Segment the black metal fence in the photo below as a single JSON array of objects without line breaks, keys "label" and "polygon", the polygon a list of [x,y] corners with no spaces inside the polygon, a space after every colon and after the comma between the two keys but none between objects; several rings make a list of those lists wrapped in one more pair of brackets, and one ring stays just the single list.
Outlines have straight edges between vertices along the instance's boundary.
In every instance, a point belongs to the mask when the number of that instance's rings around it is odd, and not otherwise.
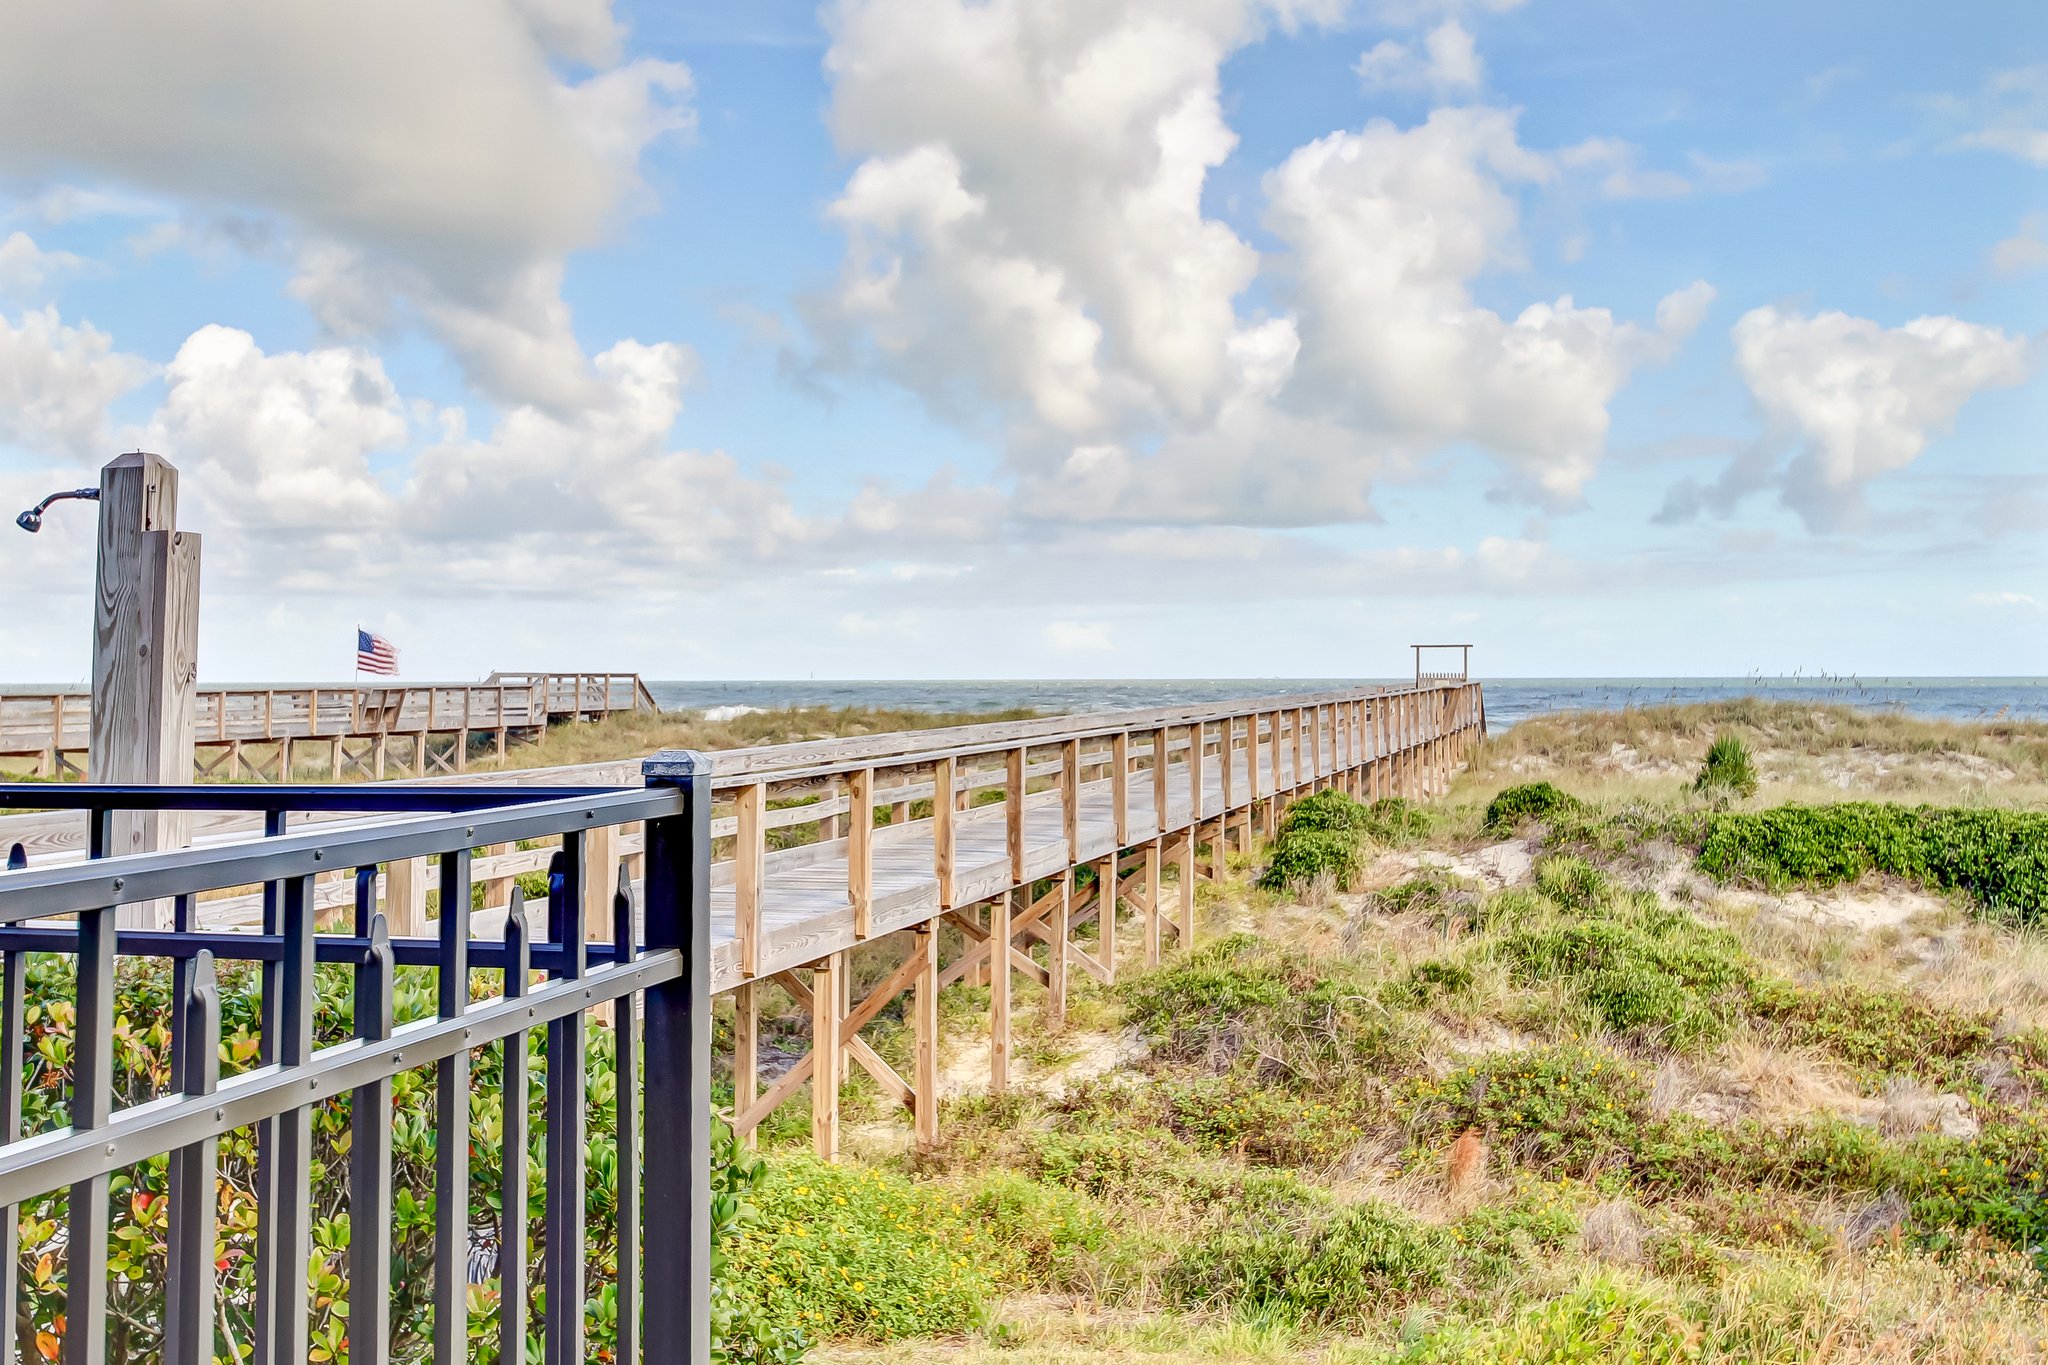
[{"label": "black metal fence", "polygon": [[[672,752],[647,761],[644,789],[457,786],[142,787],[0,784],[0,808],[85,810],[94,860],[39,869],[17,855],[0,875],[0,1155],[0,1294],[24,1357],[93,1363],[139,1356],[200,1365],[217,1357],[273,1365],[339,1358],[365,1365],[400,1359],[525,1361],[535,1339],[547,1365],[588,1359],[585,1130],[589,1097],[605,1091],[586,1074],[586,1015],[612,1001],[608,1123],[615,1129],[615,1267],[603,1296],[611,1358],[621,1363],[705,1362],[710,1352],[709,767],[702,755]],[[559,838],[548,879],[546,939],[532,941],[523,912],[509,915],[501,940],[471,940],[470,858],[481,845]],[[169,960],[168,1018],[125,1025],[168,1029],[171,1062],[160,1084],[120,1105],[115,1084],[117,964],[123,957]],[[116,811],[261,810],[267,838],[180,851],[100,859]],[[111,1248],[110,1179],[164,1157],[167,1208],[144,1210],[162,1222],[161,1282],[118,1322],[108,1297],[157,1264]],[[619,872],[610,943],[586,943],[584,880],[587,831],[645,821],[645,873],[639,894]],[[69,1089],[68,1124],[23,1136],[27,1011],[43,1018],[59,1002],[73,1010],[68,1068],[52,1067],[41,1083]],[[376,900],[378,866],[425,856],[438,861],[438,937],[392,940]],[[432,1172],[424,1190],[393,1188],[393,1078],[431,1067]],[[349,1097],[344,1155],[320,1176],[325,1203],[347,1209],[346,1265],[312,1268],[316,1109]],[[471,1191],[473,1059],[501,1039],[501,1189]],[[248,1068],[223,1079],[221,973],[231,962],[261,996]],[[544,1218],[528,1227],[528,1031],[544,1035]],[[195,929],[193,905],[210,894],[262,886],[260,931]],[[351,1037],[321,1043],[315,1031],[315,982],[323,963],[351,976]],[[246,1301],[224,1304],[223,1206],[253,1207],[253,1274],[234,1281]],[[65,1198],[56,1255],[24,1268],[18,1244],[20,1209],[61,1192]],[[355,913],[347,926],[315,925],[315,877],[338,870],[355,874]],[[393,1269],[394,1203],[434,1224],[427,1264]],[[498,1322],[495,1340],[470,1340],[472,1266],[496,1261]],[[394,985],[402,968],[432,969],[436,1005],[425,1017],[394,1026]],[[60,954],[76,965],[70,1001],[30,998],[30,954]],[[393,1277],[425,1271],[430,1309],[394,1341]],[[221,1142],[253,1134],[253,1187],[223,1199]],[[119,928],[121,907],[169,901],[175,908],[172,930]],[[315,1340],[316,1297],[332,1312],[332,1280],[346,1297],[345,1339]],[[62,1296],[61,1332],[36,1330],[22,1306],[29,1291]],[[371,817],[291,831],[290,817],[307,811]],[[530,1244],[537,1247],[539,1283],[525,1284]]]}]

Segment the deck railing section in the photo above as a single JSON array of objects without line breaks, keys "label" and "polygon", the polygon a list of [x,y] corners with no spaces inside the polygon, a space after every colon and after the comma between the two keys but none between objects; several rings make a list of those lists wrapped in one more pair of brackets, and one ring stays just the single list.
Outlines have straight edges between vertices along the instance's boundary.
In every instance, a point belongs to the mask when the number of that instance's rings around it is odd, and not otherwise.
[{"label": "deck railing section", "polygon": [[[69,1192],[57,1259],[39,1272],[62,1282],[61,1358],[93,1364],[148,1348],[152,1330],[172,1365],[232,1358],[228,1329],[263,1362],[306,1362],[315,1305],[309,1300],[314,1109],[341,1095],[374,1120],[351,1124],[344,1170],[328,1172],[319,1207],[342,1205],[355,1226],[344,1265],[321,1265],[325,1298],[346,1297],[349,1359],[374,1365],[396,1358],[466,1359],[471,1271],[480,1245],[469,1187],[471,1058],[488,1044],[546,1031],[546,1187],[540,1312],[503,1311],[504,1359],[522,1358],[528,1333],[542,1339],[548,1361],[585,1360],[585,1292],[595,1289],[584,1243],[585,1016],[600,1010],[614,1030],[618,1258],[608,1285],[617,1310],[616,1361],[705,1361],[709,1349],[710,780],[700,755],[649,759],[644,789],[380,787],[167,788],[0,786],[0,803],[85,809],[98,850],[118,809],[258,810],[269,837],[205,848],[0,871],[0,1004],[9,1042],[0,1072],[1,1299],[15,1305],[19,1207],[57,1191]],[[158,1315],[110,1339],[109,1182],[119,1173],[167,1155],[166,1273]],[[76,965],[69,1126],[20,1136],[25,963],[30,953],[60,954]],[[122,960],[170,959],[172,1068],[159,1093],[122,1108],[114,1092],[116,990],[137,970]],[[472,939],[472,848],[539,839],[550,841],[546,937],[531,942],[525,913],[509,914],[501,937]],[[433,1210],[432,1298],[423,1341],[394,1341],[391,1308],[393,1199]],[[234,1304],[218,1299],[222,1138],[253,1130],[256,1179],[230,1201],[255,1213],[253,1288]],[[501,1092],[507,1196],[486,1232],[517,1305],[524,1257],[527,1089],[511,1068]],[[434,1071],[435,1166],[429,1189],[395,1190],[389,1114],[392,1078],[428,1066]],[[442,908],[432,937],[395,936],[377,895],[378,869],[432,858]],[[226,963],[252,964],[261,1007],[257,1054],[239,1075],[220,1076],[220,974]],[[315,976],[327,964],[353,977],[353,1039],[315,1039]],[[256,933],[201,928],[195,910],[223,892],[255,886],[264,906]],[[394,974],[406,967],[431,969],[439,1002],[431,1016],[393,1026]],[[627,824],[643,829],[639,891],[592,847]],[[314,882],[338,868],[355,893],[347,925],[321,924]],[[119,928],[123,909],[151,901],[174,906],[170,930]],[[377,817],[383,823],[289,829],[301,812]],[[602,927],[585,917],[594,886],[608,906]]]},{"label": "deck railing section", "polygon": [[637,673],[492,673],[487,681],[513,687],[534,689],[548,714],[558,716],[597,716],[616,711],[659,710],[645,683]]},{"label": "deck railing section", "polygon": [[[203,689],[195,693],[196,777],[290,781],[295,766],[313,765],[334,781],[353,775],[380,779],[394,760],[417,776],[466,770],[472,739],[487,741],[502,758],[511,739],[535,734],[554,722],[602,718],[621,711],[659,710],[638,674],[497,674],[482,683],[365,683],[269,688]],[[0,694],[0,757],[31,760],[37,776],[82,775],[89,771],[91,698],[81,693]]]}]

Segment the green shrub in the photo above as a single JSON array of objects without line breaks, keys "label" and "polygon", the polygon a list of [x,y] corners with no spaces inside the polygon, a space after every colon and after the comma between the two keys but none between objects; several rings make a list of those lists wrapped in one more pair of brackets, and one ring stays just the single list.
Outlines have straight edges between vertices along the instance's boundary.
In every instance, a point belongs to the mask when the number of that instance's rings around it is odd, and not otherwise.
[{"label": "green shrub", "polygon": [[1296,890],[1326,873],[1342,886],[1352,882],[1362,868],[1366,840],[1390,845],[1409,842],[1426,834],[1431,822],[1428,813],[1397,798],[1382,799],[1367,807],[1334,788],[1310,794],[1293,805],[1282,820],[1269,854],[1269,863],[1258,884],[1270,890]]},{"label": "green shrub", "polygon": [[1952,1234],[1980,1230],[2031,1256],[2039,1273],[2048,1276],[2048,1116],[2037,1110],[1995,1115],[1985,1122],[1977,1137],[1968,1139],[1920,1138],[1909,1147],[1905,1169],[1898,1182],[1911,1201],[1912,1218],[1938,1250],[1956,1240]]},{"label": "green shrub", "polygon": [[[774,1320],[745,1295],[733,1270],[731,1252],[743,1229],[755,1223],[760,1215],[754,1196],[767,1176],[766,1162],[741,1147],[730,1126],[719,1120],[714,1127],[710,1178],[713,1257],[710,1307],[714,1365],[793,1365],[806,1354],[811,1338],[805,1332]],[[611,1314],[611,1332],[616,1330],[616,1303]]]},{"label": "green shrub", "polygon": [[1640,1037],[1659,1037],[1675,1048],[1688,1049],[1720,1039],[1747,1004],[1753,977],[1739,942],[1728,932],[1708,928],[1687,915],[1652,905],[1638,905],[1624,915],[1509,933],[1495,949],[1525,982],[1564,981],[1616,1031]]},{"label": "green shrub", "polygon": [[1745,798],[1754,795],[1759,785],[1749,750],[1740,738],[1733,735],[1721,735],[1712,742],[1693,784],[1695,792],[1705,795],[1735,794]]},{"label": "green shrub", "polygon": [[1405,1101],[1405,1116],[1411,1133],[1431,1151],[1465,1128],[1475,1129],[1538,1169],[1576,1173],[1623,1158],[1630,1152],[1647,1105],[1647,1092],[1640,1075],[1621,1058],[1592,1048],[1566,1046],[1500,1053],[1473,1063],[1437,1080],[1413,1081]]},{"label": "green shrub", "polygon": [[1360,836],[1388,846],[1408,843],[1427,834],[1432,824],[1432,814],[1425,808],[1398,797],[1381,798],[1366,805],[1335,789],[1327,789],[1305,796],[1288,809],[1275,835],[1281,840],[1294,833],[1337,832]]},{"label": "green shrub", "polygon": [[1306,1219],[1239,1219],[1196,1236],[1166,1270],[1166,1286],[1185,1306],[1269,1315],[1304,1326],[1360,1330],[1402,1305],[1440,1290],[1448,1282],[1455,1247],[1448,1234],[1388,1205],[1366,1203],[1312,1215]]},{"label": "green shrub", "polygon": [[994,1172],[982,1178],[974,1192],[964,1201],[966,1214],[994,1251],[1002,1281],[1059,1293],[1084,1289],[1091,1262],[1112,1239],[1106,1219],[1096,1204],[1071,1190],[1043,1184],[1011,1172]]},{"label": "green shrub", "polygon": [[[433,1072],[414,1068],[392,1078],[393,1110],[375,1121],[389,1123],[393,1150],[391,1330],[394,1355],[411,1358],[431,1337],[432,1246],[435,1133]],[[159,1356],[167,1250],[167,1159],[159,1155],[125,1169],[111,1178],[112,1359],[149,1360]],[[593,1018],[586,1022],[585,1187],[586,1323],[593,1355],[615,1345],[617,1241],[614,1033]],[[308,1331],[310,1359],[344,1356],[349,1306],[345,1276],[350,1229],[345,1176],[351,1134],[350,1098],[343,1094],[313,1106],[311,1168],[316,1198],[309,1273],[315,1307]],[[29,960],[23,1035],[24,1132],[44,1131],[68,1122],[75,1019],[73,959],[33,953]],[[170,1076],[170,974],[164,960],[127,956],[117,964],[112,1082],[118,1108],[155,1098]],[[255,1294],[255,1143],[252,1129],[240,1127],[220,1139],[219,1316],[240,1343],[251,1340]],[[16,1325],[61,1342],[62,1279],[35,1267],[61,1258],[68,1196],[60,1191],[19,1207],[24,1293]],[[501,1178],[503,1042],[474,1053],[469,1119],[471,1223],[495,1219]],[[250,963],[219,964],[224,1076],[255,1066],[261,1001],[260,972]],[[744,1299],[721,1298],[715,1327],[726,1334],[721,1348],[732,1361],[789,1361],[801,1354],[803,1341],[758,1318]],[[545,1034],[528,1032],[530,1202],[525,1221],[537,1229],[545,1215]],[[321,1047],[352,1037],[352,972],[340,965],[321,965],[314,977],[314,1037]],[[714,1232],[725,1241],[747,1220],[756,1165],[731,1166],[732,1145],[721,1141],[714,1159]],[[498,1309],[496,1276],[471,1289],[467,1325],[469,1359],[496,1361]],[[401,1024],[435,1012],[435,974],[430,969],[400,967],[394,979],[394,1017]],[[542,1249],[536,1237],[529,1249],[529,1278],[537,1303]],[[719,1295],[730,1289],[722,1263],[713,1265]]]},{"label": "green shrub", "polygon": [[1238,1029],[1246,1016],[1268,1015],[1290,998],[1291,983],[1255,935],[1240,932],[1201,947],[1169,966],[1127,981],[1120,989],[1130,1023],[1155,1042],[1157,1050],[1168,1056],[1194,1056],[1220,1034]]},{"label": "green shrub", "polygon": [[896,1175],[826,1163],[804,1153],[778,1156],[754,1191],[758,1211],[728,1247],[735,1302],[754,1319],[784,1331],[875,1341],[961,1331],[980,1323],[998,1282],[1000,1253],[986,1229],[943,1194]]},{"label": "green shrub", "polygon": [[1770,981],[1755,988],[1752,1009],[1758,1016],[1782,1024],[1797,1042],[1824,1048],[1875,1077],[1908,1074],[1948,1088],[1973,1085],[1977,1067],[1992,1043],[1995,1013],[1972,1014],[1937,1005],[1907,990],[1884,991],[1849,985],[1808,987]]},{"label": "green shrub", "polygon": [[1759,812],[1717,814],[1708,818],[1702,833],[1697,864],[1709,874],[1723,879],[1740,878],[1770,884],[1838,885],[1874,872],[1908,878],[1939,889],[1964,891],[1985,908],[2025,923],[2048,916],[2048,813],[1847,803],[1821,807],[1781,807]]},{"label": "green shrub", "polygon": [[[1378,1088],[1377,1075],[1413,1066],[1430,1033],[1425,1020],[1386,1010],[1379,1001],[1380,981],[1372,968],[1350,960],[1305,953],[1240,933],[1198,949],[1175,965],[1120,984],[1127,1020],[1151,1041],[1154,1062],[1198,1062],[1219,1073],[1243,1066],[1291,1076],[1294,1083]],[[1119,1096],[1123,1116],[1134,1111]]]},{"label": "green shrub", "polygon": [[1534,883],[1538,892],[1564,910],[1583,915],[1604,909],[1613,897],[1614,887],[1605,874],[1577,855],[1561,855],[1545,857],[1534,867]]},{"label": "green shrub", "polygon": [[1398,797],[1387,797],[1376,800],[1366,808],[1366,819],[1361,828],[1367,837],[1380,844],[1392,847],[1410,844],[1427,836],[1436,818],[1430,809]]},{"label": "green shrub", "polygon": [[1289,807],[1276,832],[1276,838],[1283,839],[1293,834],[1312,832],[1335,832],[1361,836],[1372,819],[1368,807],[1340,791],[1332,788],[1314,792],[1301,798]]},{"label": "green shrub", "polygon": [[1139,1188],[1160,1178],[1165,1170],[1191,1156],[1187,1146],[1165,1128],[1133,1124],[1100,1131],[1071,1131],[1063,1128],[1035,1129],[1024,1136],[1024,1145],[1035,1179],[1098,1196]]},{"label": "green shrub", "polygon": [[1581,1226],[1581,1213],[1572,1200],[1550,1182],[1531,1181],[1512,1198],[1479,1206],[1454,1224],[1452,1233],[1458,1244],[1465,1284],[1476,1287],[1510,1281],[1533,1265],[1552,1258],[1576,1238]]},{"label": "green shrub", "polygon": [[1629,1362],[1633,1365],[1671,1365],[1700,1358],[1694,1333],[1675,1308],[1647,1290],[1604,1273],[1565,1295],[1518,1309],[1506,1323],[1458,1323],[1436,1328],[1404,1346],[1392,1359],[1393,1365],[1462,1365],[1482,1361],[1502,1365],[1570,1365],[1593,1361]]},{"label": "green shrub", "polygon": [[1362,839],[1359,834],[1332,829],[1311,829],[1292,832],[1277,839],[1271,848],[1269,865],[1258,881],[1261,887],[1274,890],[1297,889],[1324,875],[1330,876],[1341,887],[1355,880],[1363,866]]},{"label": "green shrub", "polygon": [[1582,810],[1584,804],[1546,780],[1507,788],[1498,793],[1488,805],[1484,819],[1486,828],[1501,832],[1511,831],[1525,821],[1546,818],[1554,813]]},{"label": "green shrub", "polygon": [[1613,858],[1627,857],[1655,840],[1669,839],[1684,845],[1697,846],[1700,822],[1709,812],[1677,809],[1645,801],[1629,801],[1608,810],[1581,803],[1574,808],[1556,810],[1545,817],[1545,848],[1578,851]]},{"label": "green shrub", "polygon": [[1330,1166],[1355,1148],[1378,1116],[1378,1107],[1363,1090],[1302,1088],[1266,1083],[1239,1071],[1227,1075],[1162,1082],[1158,1089],[1173,1131],[1194,1145],[1264,1165],[1280,1167]]},{"label": "green shrub", "polygon": [[1723,1127],[1683,1114],[1644,1124],[1634,1143],[1632,1166],[1638,1178],[1651,1185],[1696,1190],[1727,1186],[1757,1186],[1815,1194],[1879,1191],[1901,1184],[1912,1170],[1901,1149],[1888,1142],[1873,1129],[1833,1116],[1779,1126],[1748,1119]]},{"label": "green shrub", "polygon": [[1371,893],[1370,902],[1373,909],[1380,913],[1396,915],[1442,912],[1455,906],[1469,904],[1476,898],[1441,870],[1425,868],[1420,875]]},{"label": "green shrub", "polygon": [[1458,996],[1469,990],[1477,979],[1471,967],[1462,962],[1445,959],[1433,959],[1417,964],[1404,979],[1389,983],[1381,997],[1392,1007],[1417,1008],[1438,999]]}]

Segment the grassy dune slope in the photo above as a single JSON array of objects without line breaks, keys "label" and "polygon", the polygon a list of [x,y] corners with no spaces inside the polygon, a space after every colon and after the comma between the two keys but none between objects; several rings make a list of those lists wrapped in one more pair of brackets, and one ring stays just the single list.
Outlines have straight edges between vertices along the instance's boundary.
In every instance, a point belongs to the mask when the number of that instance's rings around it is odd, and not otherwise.
[{"label": "grassy dune slope", "polygon": [[[1693,770],[1715,734],[1748,736],[1762,784],[1737,810],[1809,795],[2041,810],[2048,733],[2037,727],[1945,727],[1829,709],[1745,705],[1532,721],[1494,745],[1423,822],[1389,809],[1363,819],[1358,872],[1262,891],[1263,853],[1242,860],[1231,884],[1201,887],[1203,946],[1148,974],[1128,955],[1114,990],[1080,979],[1064,1031],[1036,1022],[1037,991],[1019,986],[1024,1081],[1009,1097],[982,1096],[984,989],[949,989],[945,1146],[917,1159],[865,1080],[848,1087],[851,1158],[836,1170],[809,1159],[801,1099],[767,1133],[756,1215],[732,1249],[748,1312],[807,1332],[817,1360],[1821,1361],[2036,1360],[2048,1355],[2048,945],[1968,896],[1874,875],[1836,887],[1714,881],[1687,843],[1721,805],[1691,794]],[[1484,811],[1501,788],[1538,777],[1592,804],[1551,818],[1488,829]],[[801,1055],[802,1012],[772,1003],[770,1034]],[[894,1006],[871,1032],[883,1054],[901,1057],[907,1040]],[[1616,764],[1616,743],[1669,764],[1647,773]]]}]

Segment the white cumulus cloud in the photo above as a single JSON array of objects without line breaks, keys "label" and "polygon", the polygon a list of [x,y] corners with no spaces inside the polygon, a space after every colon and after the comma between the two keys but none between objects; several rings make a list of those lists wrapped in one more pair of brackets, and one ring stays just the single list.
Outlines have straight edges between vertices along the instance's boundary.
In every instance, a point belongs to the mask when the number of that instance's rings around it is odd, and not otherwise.
[{"label": "white cumulus cloud", "polygon": [[189,335],[165,370],[166,395],[146,434],[150,449],[177,453],[192,504],[216,525],[233,528],[237,536],[280,537],[295,543],[319,534],[351,539],[390,515],[392,499],[368,466],[371,454],[403,448],[410,433],[397,393],[377,356],[348,346],[267,355],[246,331],[211,324]]},{"label": "white cumulus cloud", "polygon": [[2015,234],[1996,243],[1991,251],[1991,263],[1994,270],[2001,275],[2011,277],[2048,266],[2048,214],[2028,213]]},{"label": "white cumulus cloud", "polygon": [[1457,19],[1448,19],[1425,34],[1420,46],[1391,39],[1383,40],[1362,55],[1354,68],[1368,89],[1422,91],[1440,97],[1476,91],[1484,84],[1484,63],[1477,52],[1474,36]]},{"label": "white cumulus cloud", "polygon": [[1436,110],[1423,125],[1405,129],[1378,119],[1359,132],[1333,134],[1301,148],[1267,178],[1270,226],[1291,247],[1303,348],[1297,381],[1354,424],[1415,445],[1472,439],[1496,451],[1521,481],[1552,501],[1577,497],[1604,450],[1609,402],[1634,367],[1663,354],[1696,325],[1713,291],[1700,282],[1665,300],[1656,331],[1617,319],[1605,308],[1580,306],[1569,296],[1529,305],[1511,319],[1475,303],[1470,288],[1483,273],[1519,263],[1517,185],[1548,182],[1558,173],[1554,160],[1521,146],[1509,111],[1474,108]]},{"label": "white cumulus cloud", "polygon": [[[127,6],[112,21],[101,6],[10,6],[0,11],[0,174],[64,186],[83,176],[114,192],[146,192],[206,215],[275,214],[323,258],[298,293],[344,336],[374,314],[359,305],[331,314],[330,300],[384,290],[414,304],[485,389],[502,400],[570,403],[590,397],[589,374],[558,293],[562,259],[597,241],[637,191],[636,159],[649,140],[689,125],[690,73],[676,62],[617,62],[617,24],[603,0],[477,0],[422,6],[387,0],[308,8],[232,0],[203,6]],[[568,367],[569,382],[550,387],[531,352]],[[557,75],[551,56],[594,65],[580,80]],[[331,278],[346,266],[362,276],[346,289]]]},{"label": "white cumulus cloud", "polygon": [[[1267,223],[1287,250],[1265,260],[1227,224],[1203,213],[1203,188],[1237,143],[1219,101],[1220,64],[1235,50],[1302,13],[1245,0],[1188,5],[1152,0],[1060,7],[1020,0],[845,0],[829,11],[833,131],[859,162],[829,213],[849,242],[841,280],[810,309],[820,372],[865,369],[894,377],[960,424],[1001,433],[1022,512],[1031,517],[1277,526],[1372,520],[1371,483],[1465,439],[1499,452],[1514,488],[1557,503],[1576,499],[1603,451],[1609,401],[1636,366],[1665,357],[1701,310],[1680,300],[1651,329],[1565,297],[1532,302],[1510,318],[1474,303],[1480,276],[1519,268],[1519,194],[1557,181],[1556,158],[1520,146],[1508,111],[1444,108],[1413,129],[1380,122],[1305,145],[1263,180]],[[1484,73],[1455,7],[1402,19],[1435,24],[1410,53],[1425,84],[1472,89]],[[1275,289],[1247,305],[1262,268]]]},{"label": "white cumulus cloud", "polygon": [[113,455],[110,407],[149,376],[154,367],[141,358],[115,351],[112,338],[87,323],[65,324],[54,307],[25,311],[15,323],[0,314],[0,444],[97,465]]},{"label": "white cumulus cloud", "polygon": [[0,297],[27,297],[41,294],[51,282],[87,270],[91,263],[72,252],[42,248],[24,232],[17,230],[0,239]]},{"label": "white cumulus cloud", "polygon": [[1873,320],[1830,310],[1811,316],[1766,305],[1743,314],[1732,331],[1737,369],[1775,437],[1794,446],[1793,456],[1781,465],[1766,445],[1740,457],[1713,486],[1682,485],[1674,491],[1661,516],[1674,521],[1706,509],[1725,513],[1747,493],[1771,486],[1815,530],[1839,530],[1857,521],[1869,484],[1916,461],[1932,437],[1950,426],[1965,403],[1983,390],[2020,384],[2028,374],[2029,348],[2026,338],[1949,316],[1924,316],[1890,329]]}]

